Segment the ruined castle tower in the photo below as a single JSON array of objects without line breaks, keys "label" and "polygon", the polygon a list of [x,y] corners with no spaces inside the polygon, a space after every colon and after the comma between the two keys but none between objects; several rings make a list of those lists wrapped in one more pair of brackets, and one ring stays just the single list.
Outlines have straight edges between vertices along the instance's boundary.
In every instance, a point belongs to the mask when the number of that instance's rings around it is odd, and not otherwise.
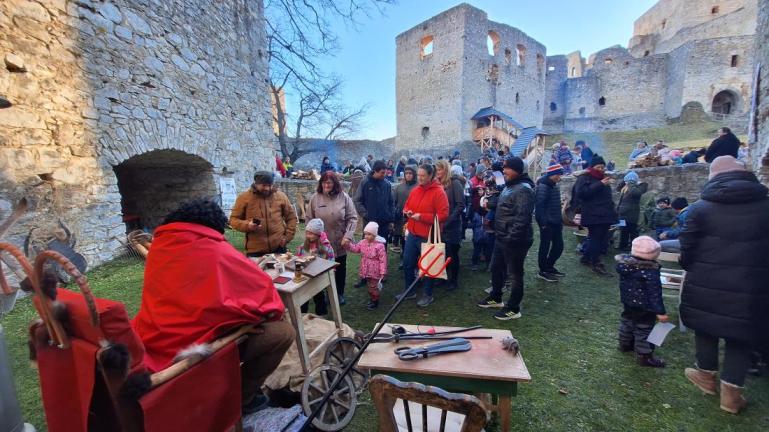
[{"label": "ruined castle tower", "polygon": [[680,117],[683,106],[699,106],[716,120],[742,130],[746,122],[754,68],[754,42],[756,32],[757,0],[704,0],[695,2],[683,0],[661,0],[635,21],[634,34],[627,49],[617,46],[602,50],[592,55],[585,61],[578,52],[563,56],[548,56],[546,109],[544,115],[545,127],[549,132],[644,128],[665,125],[668,119]]},{"label": "ruined castle tower", "polygon": [[396,39],[396,84],[397,128],[396,149],[413,151],[457,148],[460,143],[472,142],[475,125],[471,119],[481,108],[492,107],[506,114],[525,127],[542,126],[545,89],[545,46],[514,27],[488,20],[486,13],[467,4],[460,4],[398,35]]}]

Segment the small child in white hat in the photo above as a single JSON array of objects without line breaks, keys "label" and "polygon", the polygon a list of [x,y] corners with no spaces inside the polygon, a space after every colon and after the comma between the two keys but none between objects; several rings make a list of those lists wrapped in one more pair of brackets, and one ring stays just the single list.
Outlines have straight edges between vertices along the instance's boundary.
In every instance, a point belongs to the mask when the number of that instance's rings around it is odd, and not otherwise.
[{"label": "small child in white hat", "polygon": [[364,237],[359,243],[347,243],[346,249],[351,252],[361,254],[359,274],[361,278],[366,280],[370,300],[367,305],[367,309],[372,310],[378,308],[382,278],[387,274],[387,256],[384,243],[384,239],[377,235],[379,227],[376,222],[369,222],[364,229]]},{"label": "small child in white hat", "polygon": [[621,317],[618,336],[619,344],[618,349],[622,352],[636,351],[638,365],[649,367],[661,368],[665,366],[665,361],[653,355],[654,347],[647,339],[657,320],[664,322],[668,320],[663,302],[660,275],[661,266],[656,260],[660,253],[661,248],[659,243],[649,236],[640,236],[633,240],[630,254],[625,254],[614,256],[617,262],[616,269],[620,277],[619,281],[621,300],[624,308]]},{"label": "small child in white hat", "polygon": [[[305,226],[305,240],[303,244],[298,246],[296,250],[296,256],[300,256],[313,255],[319,258],[334,261],[335,255],[333,248],[329,241],[324,229],[324,223],[321,219],[317,218],[309,220]],[[313,297],[315,304],[315,313],[320,316],[328,314],[327,304],[324,292],[322,291]],[[301,312],[305,314],[308,310],[308,303],[301,305]]]}]

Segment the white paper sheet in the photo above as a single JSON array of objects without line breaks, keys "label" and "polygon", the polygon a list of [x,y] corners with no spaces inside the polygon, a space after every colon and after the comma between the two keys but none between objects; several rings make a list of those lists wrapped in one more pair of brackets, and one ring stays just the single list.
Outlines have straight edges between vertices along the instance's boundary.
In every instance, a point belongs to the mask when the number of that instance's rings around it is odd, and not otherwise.
[{"label": "white paper sheet", "polygon": [[667,336],[672,329],[676,327],[674,324],[667,322],[657,322],[651,332],[647,338],[647,341],[657,346],[661,346]]}]

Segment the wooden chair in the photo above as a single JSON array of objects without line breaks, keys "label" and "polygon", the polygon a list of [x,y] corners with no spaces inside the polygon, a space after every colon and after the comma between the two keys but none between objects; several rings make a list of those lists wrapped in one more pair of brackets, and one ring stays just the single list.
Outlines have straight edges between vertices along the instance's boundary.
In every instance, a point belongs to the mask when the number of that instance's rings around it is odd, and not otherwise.
[{"label": "wooden chair", "polygon": [[663,288],[678,291],[673,295],[668,295],[671,297],[678,297],[682,288],[686,273],[686,271],[680,268],[678,262],[680,255],[679,253],[665,252],[661,252],[657,260],[662,264],[661,273],[661,280]]},{"label": "wooden chair", "polygon": [[[488,420],[487,413],[479,399],[473,396],[447,392],[439,388],[416,383],[404,383],[387,375],[376,375],[369,381],[369,390],[371,394],[379,416],[379,432],[394,432],[402,430],[427,432],[428,431],[446,431],[477,432],[482,430]],[[398,419],[395,411],[398,400],[402,402],[402,411],[405,418]],[[428,424],[428,419],[435,421]]]},{"label": "wooden chair", "polygon": [[[238,344],[244,340],[253,327],[244,326],[210,344],[212,354],[205,358],[197,357],[187,358],[153,374],[148,374],[143,362],[145,350],[143,345],[131,326],[124,306],[119,302],[96,298],[92,295],[86,279],[69,260],[57,252],[45,251],[38,255],[33,266],[18,248],[8,243],[0,243],[0,253],[7,252],[18,261],[28,277],[34,293],[33,302],[41,318],[31,322],[29,329],[29,346],[40,376],[41,393],[49,431],[98,431],[197,430],[225,431],[240,430],[241,408],[240,377]],[[60,288],[56,290],[56,301],[51,300],[44,292],[44,266],[48,259],[58,263],[72,278],[80,293]],[[133,378],[145,378],[141,392],[131,392],[132,386],[126,384]],[[7,284],[0,267],[0,286]]]}]

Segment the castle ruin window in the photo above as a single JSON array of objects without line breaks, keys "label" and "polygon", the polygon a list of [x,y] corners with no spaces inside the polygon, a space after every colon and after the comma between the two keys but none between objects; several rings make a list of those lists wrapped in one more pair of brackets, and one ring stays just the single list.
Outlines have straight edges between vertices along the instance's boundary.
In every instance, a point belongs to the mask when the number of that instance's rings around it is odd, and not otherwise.
[{"label": "castle ruin window", "polygon": [[711,112],[719,114],[731,114],[738,111],[738,97],[736,93],[728,90],[724,90],[716,94],[712,102]]},{"label": "castle ruin window", "polygon": [[604,59],[604,63],[608,65],[609,65],[613,63],[613,59],[608,57]]},{"label": "castle ruin window", "polygon": [[509,66],[512,62],[512,53],[510,49],[508,48],[507,47],[504,51],[505,60],[505,64]]},{"label": "castle ruin window", "polygon": [[520,102],[520,99],[519,94],[520,93],[516,92],[515,97],[515,102],[518,103]]},{"label": "castle ruin window", "polygon": [[573,77],[576,75],[576,67],[572,67],[571,69],[570,76]]},{"label": "castle ruin window", "polygon": [[731,58],[731,67],[737,67],[739,63],[739,56],[737,55],[732,55]]},{"label": "castle ruin window", "polygon": [[428,56],[432,54],[433,50],[433,45],[434,39],[432,35],[426,36],[421,39],[420,46],[420,58],[423,59]]},{"label": "castle ruin window", "polygon": [[553,112],[557,111],[557,104],[555,102],[551,102],[549,105],[550,111]]},{"label": "castle ruin window", "polygon": [[718,14],[719,12],[719,6],[713,6],[711,9],[711,14]]},{"label": "castle ruin window", "polygon": [[667,20],[663,20],[661,24],[661,28],[664,29],[665,29],[667,22]]},{"label": "castle ruin window", "polygon": [[555,66],[548,66],[547,70],[550,72],[555,71]]},{"label": "castle ruin window", "polygon": [[650,51],[648,50],[645,51],[643,56],[646,57],[648,57],[650,55]]},{"label": "castle ruin window", "polygon": [[537,65],[537,75],[541,77],[544,67],[545,61],[544,57],[540,54],[539,53],[536,55]]},{"label": "castle ruin window", "polygon": [[585,107],[580,107],[579,110],[579,114],[582,116],[586,115],[585,114]]},{"label": "castle ruin window", "polygon": [[519,66],[523,66],[525,61],[526,50],[525,46],[521,44],[517,44],[516,49],[516,53],[517,55],[516,60],[516,64]]},{"label": "castle ruin window", "polygon": [[421,133],[422,137],[425,139],[429,136],[430,132],[430,128],[426,126],[424,126],[423,128],[422,126]]},{"label": "castle ruin window", "polygon": [[487,35],[487,48],[489,55],[494,56],[498,53],[499,49],[500,42],[500,38],[498,34],[493,31],[489,31]]},{"label": "castle ruin window", "polygon": [[599,106],[605,106],[606,102],[606,101],[605,97],[600,97],[598,101]]},{"label": "castle ruin window", "polygon": [[538,111],[540,108],[540,102],[538,99],[536,102],[536,110]]}]

